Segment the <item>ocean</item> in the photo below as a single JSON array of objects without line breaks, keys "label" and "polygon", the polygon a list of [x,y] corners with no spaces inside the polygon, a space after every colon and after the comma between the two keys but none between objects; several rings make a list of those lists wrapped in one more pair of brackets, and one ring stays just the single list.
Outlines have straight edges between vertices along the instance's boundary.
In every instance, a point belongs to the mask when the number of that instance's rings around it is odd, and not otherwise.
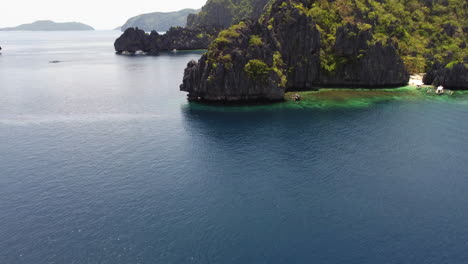
[{"label": "ocean", "polygon": [[315,263],[319,264],[432,263],[468,264],[468,101],[444,99],[389,99],[351,106],[340,101],[331,107],[315,107],[292,102],[265,106],[232,107],[206,106],[187,102],[185,94],[178,90],[188,61],[200,58],[201,51],[168,53],[155,57],[115,55],[112,42],[121,33],[116,31],[90,32],[0,32],[0,144],[0,264],[59,263],[227,263]]}]

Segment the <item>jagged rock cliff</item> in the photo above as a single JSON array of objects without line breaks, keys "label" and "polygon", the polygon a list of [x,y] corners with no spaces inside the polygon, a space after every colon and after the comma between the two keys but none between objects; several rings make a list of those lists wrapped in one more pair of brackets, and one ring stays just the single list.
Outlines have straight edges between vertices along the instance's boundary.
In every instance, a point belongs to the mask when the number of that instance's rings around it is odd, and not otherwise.
[{"label": "jagged rock cliff", "polygon": [[156,41],[159,37],[158,33],[154,31],[147,35],[144,31],[137,28],[128,28],[114,43],[115,50],[119,53],[125,52],[134,53],[138,51],[142,51],[154,55],[158,54],[160,49]]},{"label": "jagged rock cliff", "polygon": [[[199,62],[191,62],[186,70],[181,90],[189,93],[189,99],[215,101],[244,101],[253,94],[259,100],[281,99],[285,90],[298,90],[324,86],[360,86],[385,87],[403,85],[408,82],[409,76],[401,59],[390,41],[384,44],[380,42],[370,43],[373,34],[368,30],[360,30],[355,26],[347,24],[336,31],[332,48],[322,46],[321,34],[315,21],[306,11],[312,6],[311,1],[304,0],[296,1],[281,1],[277,0],[262,18],[260,22],[243,22],[222,32]],[[331,57],[335,61],[330,68],[323,61]]]},{"label": "jagged rock cliff", "polygon": [[258,23],[250,24],[243,23],[220,33],[220,37],[212,43],[209,52],[203,55],[199,62],[191,61],[186,68],[181,90],[189,92],[188,100],[224,102],[247,102],[276,101],[283,100],[285,86],[282,82],[282,74],[269,69],[275,65],[274,56],[274,49],[273,40],[263,41],[268,35],[264,28]]},{"label": "jagged rock cliff", "polygon": [[[465,87],[465,70],[468,64],[462,60],[468,55],[467,43],[468,3],[464,0],[336,0],[332,1],[286,0],[257,1],[253,0],[209,0],[199,16],[191,16],[188,25],[197,25],[201,23],[216,24],[224,27],[243,18],[253,18],[253,22],[245,22],[247,29],[235,26],[219,35],[215,45],[211,45],[206,55],[197,63],[191,62],[186,72],[181,90],[189,92],[190,99],[218,100],[216,98],[239,100],[251,92],[245,87],[238,91],[238,83],[246,81],[245,78],[252,78],[248,73],[254,64],[264,73],[261,78],[267,77],[272,89],[276,87],[286,90],[312,89],[325,86],[364,87],[387,87],[405,85],[409,79],[409,73],[420,73],[428,70],[428,66],[437,61],[443,62],[444,68],[428,73],[428,77],[434,75],[432,83],[444,83],[448,87]],[[225,74],[229,70],[218,70],[220,64],[232,66],[236,75]],[[252,2],[266,12],[259,16],[244,14],[256,14]],[[205,84],[209,81],[222,84],[221,88]],[[264,89],[264,96],[269,97],[272,90]],[[249,38],[249,47],[245,45]],[[252,85],[245,85],[251,90]],[[236,95],[230,99],[231,93]],[[249,64],[253,59],[255,63]]]},{"label": "jagged rock cliff", "polygon": [[455,63],[457,64],[447,66],[440,63],[435,63],[423,78],[423,82],[427,85],[433,85],[437,86],[441,85],[448,89],[457,90],[468,90],[468,58],[466,63]]},{"label": "jagged rock cliff", "polygon": [[129,28],[115,41],[114,46],[117,53],[121,53],[125,52],[134,53],[138,51],[142,51],[150,55],[157,55],[160,51],[183,50],[187,50],[206,49],[219,30],[214,28],[210,29],[192,29],[177,27],[172,27],[166,34],[161,35],[154,31],[149,34],[138,28]]},{"label": "jagged rock cliff", "polygon": [[374,39],[370,30],[360,30],[356,25],[348,24],[338,28],[336,34],[336,40],[331,55],[336,59],[335,69],[329,71],[325,70],[321,70],[320,79],[318,83],[325,86],[367,87],[384,87],[401,86],[407,84],[409,79],[409,75],[406,70],[404,64],[397,51],[390,41],[384,45],[380,42],[369,44]]},{"label": "jagged rock cliff", "polygon": [[311,89],[315,83],[318,83],[320,72],[320,53],[321,41],[320,34],[313,19],[302,12],[293,5],[283,5],[280,1],[276,1],[271,7],[264,17],[262,25],[266,29],[266,34],[274,41],[275,47],[283,63],[277,66],[286,76],[286,88],[289,90],[300,90]]}]

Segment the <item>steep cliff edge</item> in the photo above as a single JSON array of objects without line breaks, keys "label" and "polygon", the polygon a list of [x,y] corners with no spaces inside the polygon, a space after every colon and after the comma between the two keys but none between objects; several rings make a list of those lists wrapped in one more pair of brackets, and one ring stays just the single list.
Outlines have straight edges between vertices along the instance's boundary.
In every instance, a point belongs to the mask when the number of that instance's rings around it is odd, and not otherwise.
[{"label": "steep cliff edge", "polygon": [[142,30],[138,28],[129,28],[114,42],[114,47],[117,53],[127,52],[134,53],[138,51],[142,51],[152,55],[156,55],[159,53],[160,49],[156,42],[159,37],[159,35],[156,31],[152,31],[149,35]]},{"label": "steep cliff edge", "polygon": [[280,63],[275,60],[273,41],[268,39],[268,34],[260,24],[243,22],[226,30],[221,32],[219,37],[211,44],[208,52],[202,56],[198,63],[194,61],[189,61],[180,90],[189,92],[188,99],[197,101],[232,102],[247,102],[276,101],[283,100],[285,85],[282,73],[272,69]]},{"label": "steep cliff edge", "polygon": [[464,63],[461,62],[450,65],[446,65],[439,63],[435,63],[426,74],[423,79],[424,84],[437,86],[441,85],[448,89],[457,90],[468,90],[468,56]]},{"label": "steep cliff edge", "polygon": [[330,54],[335,60],[334,68],[323,67],[320,71],[320,76],[319,85],[328,86],[363,87],[371,87],[375,88],[382,87],[387,87],[402,86],[408,83],[409,77],[404,64],[396,49],[389,39],[385,45],[379,41],[372,44],[373,35],[370,30],[361,30],[355,25],[349,23],[338,28],[336,32],[336,40]]},{"label": "steep cliff edge", "polygon": [[337,29],[333,45],[324,47],[321,27],[310,14],[312,3],[306,0],[290,1],[278,1],[274,2],[258,22],[242,22],[220,33],[218,38],[211,44],[207,52],[198,63],[190,62],[186,70],[181,90],[188,92],[188,99],[206,101],[246,101],[252,98],[260,100],[282,99],[286,90],[301,90],[324,86],[360,86],[385,87],[403,85],[408,82],[409,76],[402,61],[389,39],[384,45],[379,41],[372,43],[372,33],[368,30],[362,30],[348,23]]}]

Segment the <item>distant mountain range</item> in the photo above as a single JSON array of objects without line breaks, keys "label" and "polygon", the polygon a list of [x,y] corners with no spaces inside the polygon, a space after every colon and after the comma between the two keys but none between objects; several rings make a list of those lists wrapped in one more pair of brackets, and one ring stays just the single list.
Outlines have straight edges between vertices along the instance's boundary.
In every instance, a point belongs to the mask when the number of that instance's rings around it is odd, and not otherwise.
[{"label": "distant mountain range", "polygon": [[52,21],[46,20],[40,20],[42,21],[37,21],[29,24],[25,24],[17,26],[18,27],[1,28],[0,31],[75,31],[94,30],[94,28],[85,24],[76,22],[57,23]]},{"label": "distant mountain range", "polygon": [[163,32],[168,31],[170,27],[180,26],[181,27],[185,27],[187,22],[187,18],[189,14],[197,14],[201,10],[189,9],[183,9],[183,10],[172,12],[157,12],[139,15],[131,18],[121,27],[121,30],[124,31],[128,28],[133,27],[137,27],[143,30],[148,32],[154,30],[159,32]]}]

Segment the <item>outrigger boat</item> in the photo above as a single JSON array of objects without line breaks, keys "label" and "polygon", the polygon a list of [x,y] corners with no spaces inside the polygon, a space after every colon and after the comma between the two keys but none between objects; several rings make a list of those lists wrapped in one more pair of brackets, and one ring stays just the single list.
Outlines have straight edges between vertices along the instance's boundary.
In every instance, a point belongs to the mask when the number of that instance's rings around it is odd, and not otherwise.
[{"label": "outrigger boat", "polygon": [[438,86],[436,90],[436,94],[439,95],[443,95],[445,91],[443,86]]},{"label": "outrigger boat", "polygon": [[436,95],[445,95],[443,94],[453,95],[454,93],[454,91],[452,90],[448,90],[446,89],[442,86],[438,86],[435,90],[431,89],[427,89],[427,93],[429,94],[430,93],[435,92]]}]

